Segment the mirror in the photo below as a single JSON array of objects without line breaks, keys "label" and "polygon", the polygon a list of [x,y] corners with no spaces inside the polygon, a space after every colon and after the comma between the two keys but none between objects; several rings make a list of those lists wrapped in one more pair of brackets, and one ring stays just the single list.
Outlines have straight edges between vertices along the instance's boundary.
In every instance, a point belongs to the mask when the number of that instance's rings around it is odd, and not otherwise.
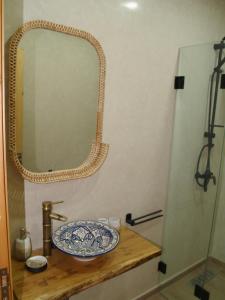
[{"label": "mirror", "polygon": [[91,175],[101,166],[107,155],[108,145],[102,143],[102,124],[103,116],[105,61],[102,49],[97,40],[90,34],[73,28],[44,21],[32,21],[19,28],[10,41],[10,55],[9,70],[10,94],[9,105],[10,121],[9,148],[16,166],[24,178],[34,182],[51,182],[85,177]]},{"label": "mirror", "polygon": [[17,95],[16,102],[20,111],[19,116],[16,109],[16,119],[21,122],[20,131],[17,137],[18,145],[16,145],[18,154],[20,152],[21,162],[25,168],[34,172],[46,172],[49,170],[61,170],[78,167],[83,163],[90,153],[91,145],[95,143],[96,129],[96,119],[98,103],[99,60],[96,50],[88,41],[58,32],[42,29],[30,30],[25,34],[19,43],[17,51],[17,62],[18,70],[21,74],[16,78],[16,85]]}]

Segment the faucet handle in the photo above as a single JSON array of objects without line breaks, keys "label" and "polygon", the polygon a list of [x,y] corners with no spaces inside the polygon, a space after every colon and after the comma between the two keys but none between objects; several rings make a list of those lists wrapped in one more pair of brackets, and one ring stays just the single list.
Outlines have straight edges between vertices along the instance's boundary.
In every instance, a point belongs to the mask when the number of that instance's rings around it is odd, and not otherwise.
[{"label": "faucet handle", "polygon": [[53,204],[51,205],[56,205],[62,203],[64,203],[64,201],[56,201],[51,203]]},{"label": "faucet handle", "polygon": [[47,211],[51,211],[53,205],[62,203],[65,201],[58,201],[54,202],[50,201],[46,201],[42,202],[42,204],[43,210]]},{"label": "faucet handle", "polygon": [[43,200],[42,205],[43,210],[47,210],[47,211],[51,210],[53,205],[56,204],[62,203],[65,201],[58,201],[54,202],[50,201],[44,201]]}]

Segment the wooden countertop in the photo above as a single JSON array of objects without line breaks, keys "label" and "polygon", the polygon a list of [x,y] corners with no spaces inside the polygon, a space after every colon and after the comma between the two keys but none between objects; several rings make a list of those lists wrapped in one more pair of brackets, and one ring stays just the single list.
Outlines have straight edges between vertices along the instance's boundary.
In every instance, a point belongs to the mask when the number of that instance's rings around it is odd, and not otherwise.
[{"label": "wooden countertop", "polygon": [[[147,240],[128,228],[122,227],[120,235],[120,240],[119,244],[115,250],[92,261],[88,262],[81,262],[77,261],[71,256],[64,254],[56,249],[53,249],[53,254],[48,260],[48,268],[43,272],[35,274],[27,271],[24,266],[24,262],[12,261],[13,275],[13,282],[14,294],[18,300],[64,300],[71,296],[106,280],[112,278],[129,270],[161,254],[161,248],[150,241]],[[35,256],[42,251],[34,251]]]}]

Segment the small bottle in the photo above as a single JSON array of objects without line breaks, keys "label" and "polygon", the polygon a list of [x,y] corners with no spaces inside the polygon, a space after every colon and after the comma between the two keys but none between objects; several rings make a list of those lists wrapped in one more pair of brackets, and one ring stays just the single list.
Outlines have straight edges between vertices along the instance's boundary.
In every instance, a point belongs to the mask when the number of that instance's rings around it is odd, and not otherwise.
[{"label": "small bottle", "polygon": [[28,237],[29,231],[28,233],[24,227],[20,228],[20,237],[16,239],[15,244],[15,255],[18,260],[22,261],[26,261],[26,259],[30,257],[32,252],[32,248],[31,239],[29,235]]}]

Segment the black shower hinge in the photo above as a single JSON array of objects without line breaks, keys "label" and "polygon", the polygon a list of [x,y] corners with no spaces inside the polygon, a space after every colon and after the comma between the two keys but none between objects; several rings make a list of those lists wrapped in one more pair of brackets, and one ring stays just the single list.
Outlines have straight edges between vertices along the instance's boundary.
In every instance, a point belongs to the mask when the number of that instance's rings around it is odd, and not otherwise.
[{"label": "black shower hinge", "polygon": [[225,49],[225,44],[223,43],[216,43],[218,44],[214,44],[213,48],[215,49],[213,50]]},{"label": "black shower hinge", "polygon": [[225,74],[222,74],[221,77],[220,87],[221,89],[225,89]]},{"label": "black shower hinge", "polygon": [[174,89],[184,89],[184,87],[185,77],[183,76],[175,76],[174,87]]},{"label": "black shower hinge", "polygon": [[167,264],[162,261],[161,260],[158,264],[158,271],[164,274],[166,274],[167,268]]},{"label": "black shower hinge", "polygon": [[198,285],[195,285],[194,296],[199,299],[202,300],[209,300],[210,298],[210,293],[202,287]]},{"label": "black shower hinge", "polygon": [[204,137],[206,138],[210,137],[211,138],[215,138],[216,134],[214,133],[212,133],[212,134],[208,132],[204,132]]}]

